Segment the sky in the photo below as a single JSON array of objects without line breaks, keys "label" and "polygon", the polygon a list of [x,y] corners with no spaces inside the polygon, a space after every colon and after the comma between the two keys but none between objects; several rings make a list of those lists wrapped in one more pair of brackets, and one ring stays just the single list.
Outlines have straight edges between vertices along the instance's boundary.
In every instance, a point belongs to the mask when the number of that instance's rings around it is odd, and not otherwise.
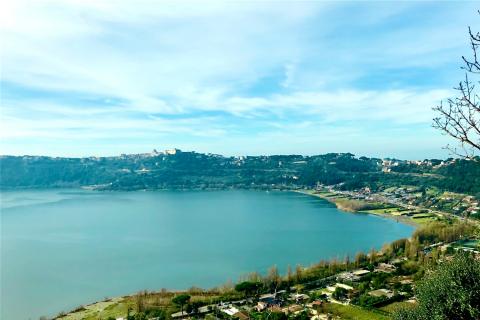
[{"label": "sky", "polygon": [[474,2],[362,2],[307,2],[267,1],[203,2],[89,1],[44,1],[0,0],[1,108],[0,118],[1,154],[20,155],[81,156],[118,155],[124,153],[142,153],[176,147],[183,150],[230,155],[302,154],[309,155],[331,152],[351,152],[359,156],[394,157],[404,159],[445,158],[450,154],[442,147],[453,142],[432,127],[433,107],[454,94],[453,88],[463,77],[461,55],[469,55],[468,26],[480,31],[479,5]]}]

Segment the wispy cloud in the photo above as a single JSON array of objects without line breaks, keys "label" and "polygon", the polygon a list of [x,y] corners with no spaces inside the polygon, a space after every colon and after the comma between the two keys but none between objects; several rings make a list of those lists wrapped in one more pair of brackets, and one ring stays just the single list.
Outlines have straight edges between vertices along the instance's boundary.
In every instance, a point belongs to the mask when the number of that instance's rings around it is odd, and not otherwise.
[{"label": "wispy cloud", "polygon": [[[424,152],[426,140],[439,150],[445,141],[430,130],[431,107],[450,94],[450,89],[461,75],[459,57],[468,52],[465,29],[478,21],[473,3],[349,3],[245,2],[167,3],[116,1],[2,1],[0,23],[3,46],[1,51],[2,117],[2,153],[51,153],[77,155],[105,152],[110,154],[143,151],[138,148],[177,146],[194,150],[230,153],[284,153],[289,153],[288,148],[273,143],[280,136],[291,144],[292,152],[311,153],[333,151],[344,136],[345,149],[355,149],[362,140],[365,154],[380,151],[382,143],[389,146],[398,142],[398,155],[411,157],[412,149],[419,152],[419,157],[440,153]],[[403,142],[412,129],[422,136],[408,144]],[[384,137],[374,149],[367,141],[374,141],[376,136]],[[46,144],[57,147],[42,150],[37,146]],[[315,141],[323,141],[320,149]]]}]

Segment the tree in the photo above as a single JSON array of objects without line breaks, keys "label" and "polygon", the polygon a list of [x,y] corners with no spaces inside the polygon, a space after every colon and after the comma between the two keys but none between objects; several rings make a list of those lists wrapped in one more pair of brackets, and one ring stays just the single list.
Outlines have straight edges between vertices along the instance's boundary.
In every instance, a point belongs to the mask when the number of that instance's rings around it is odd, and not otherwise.
[{"label": "tree", "polygon": [[147,296],[147,292],[145,291],[141,291],[143,292],[138,292],[135,297],[136,307],[136,309],[138,313],[143,312],[145,309],[145,299]]},{"label": "tree", "polygon": [[440,265],[429,273],[418,285],[415,291],[418,301],[417,307],[406,309],[401,309],[394,313],[394,319],[440,320],[449,319],[455,319],[472,320],[480,318],[480,261],[476,260],[473,256],[467,253],[462,252],[456,254],[453,260]]},{"label": "tree", "polygon": [[371,248],[371,249],[368,255],[369,260],[370,264],[372,264],[376,261],[377,251],[376,252],[375,248]]},{"label": "tree", "polygon": [[181,307],[181,312],[183,312],[183,309],[184,305],[188,303],[191,297],[187,294],[180,294],[176,296],[172,299],[172,301],[173,303]]},{"label": "tree", "polygon": [[295,279],[296,283],[300,283],[302,281],[303,275],[303,269],[301,265],[297,265],[295,271]]},{"label": "tree", "polygon": [[355,259],[355,266],[358,267],[359,267],[367,261],[367,256],[362,252],[360,252],[356,254]]},{"label": "tree", "polygon": [[290,265],[288,265],[287,272],[287,282],[289,286],[292,282],[293,277],[293,273],[292,269]]},{"label": "tree", "polygon": [[243,292],[246,297],[247,297],[257,292],[257,290],[261,287],[261,283],[257,282],[245,281],[240,283],[235,286],[235,290],[239,292]]},{"label": "tree", "polygon": [[[310,318],[310,316],[307,311],[304,310],[298,313],[293,315],[292,318],[294,320],[309,320]],[[288,317],[287,318],[288,320]]]},{"label": "tree", "polygon": [[276,290],[280,284],[281,280],[281,278],[278,271],[278,268],[274,265],[268,270],[266,280],[271,290]]},{"label": "tree", "polygon": [[474,159],[476,153],[480,151],[480,99],[478,91],[475,86],[475,81],[470,78],[477,77],[480,73],[480,63],[477,56],[477,51],[480,47],[480,32],[474,33],[469,26],[469,31],[470,43],[473,54],[472,61],[462,56],[465,66],[462,68],[466,70],[465,79],[459,83],[458,87],[454,88],[458,93],[458,97],[450,98],[432,109],[439,115],[433,119],[433,127],[440,130],[445,134],[451,136],[459,142],[461,151],[457,151],[457,148],[446,146],[450,151],[456,155],[466,158]]},{"label": "tree", "polygon": [[348,294],[348,290],[345,290],[347,289],[341,287],[337,287],[333,293],[332,296],[337,300],[342,300],[346,298],[347,298]]},{"label": "tree", "polygon": [[346,265],[347,271],[350,265],[350,256],[347,254],[344,259],[344,264]]},{"label": "tree", "polygon": [[133,318],[135,320],[147,320],[147,317],[144,312],[138,312],[140,313],[136,313]]}]

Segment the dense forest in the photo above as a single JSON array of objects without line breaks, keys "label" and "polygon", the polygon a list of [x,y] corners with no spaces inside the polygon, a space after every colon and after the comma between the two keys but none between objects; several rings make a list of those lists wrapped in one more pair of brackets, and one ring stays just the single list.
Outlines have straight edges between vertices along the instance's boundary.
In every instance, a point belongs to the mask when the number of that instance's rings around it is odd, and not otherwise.
[{"label": "dense forest", "polygon": [[441,190],[465,193],[476,195],[480,194],[480,162],[473,160],[452,159],[442,160],[404,161],[392,159],[383,160],[377,158],[357,157],[349,153],[332,153],[314,156],[286,155],[231,157],[176,150],[171,153],[157,152],[113,157],[65,158],[34,156],[1,156],[0,161],[1,176],[0,185],[1,189],[25,188],[79,187],[88,186],[105,190],[178,189],[260,188],[275,188],[286,189],[304,187],[312,188],[320,184],[327,185],[336,185],[339,189],[352,190],[368,187],[372,190],[381,190],[390,186],[411,185],[422,187],[435,187]]}]

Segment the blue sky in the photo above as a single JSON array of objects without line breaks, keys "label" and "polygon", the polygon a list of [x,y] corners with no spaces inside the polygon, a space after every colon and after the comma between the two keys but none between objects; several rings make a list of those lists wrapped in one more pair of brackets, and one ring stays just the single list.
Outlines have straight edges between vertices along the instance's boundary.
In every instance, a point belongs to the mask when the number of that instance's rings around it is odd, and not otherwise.
[{"label": "blue sky", "polygon": [[11,1],[1,2],[1,154],[28,154],[64,156],[117,155],[123,153],[140,153],[174,147],[182,149],[231,155],[286,154],[319,154],[329,152],[350,152],[360,155],[414,159],[449,156],[442,147],[451,141],[432,128],[433,106],[453,94],[452,88],[462,79],[461,56],[469,54],[467,27],[480,28],[475,2],[242,2],[202,2],[86,1]]}]

